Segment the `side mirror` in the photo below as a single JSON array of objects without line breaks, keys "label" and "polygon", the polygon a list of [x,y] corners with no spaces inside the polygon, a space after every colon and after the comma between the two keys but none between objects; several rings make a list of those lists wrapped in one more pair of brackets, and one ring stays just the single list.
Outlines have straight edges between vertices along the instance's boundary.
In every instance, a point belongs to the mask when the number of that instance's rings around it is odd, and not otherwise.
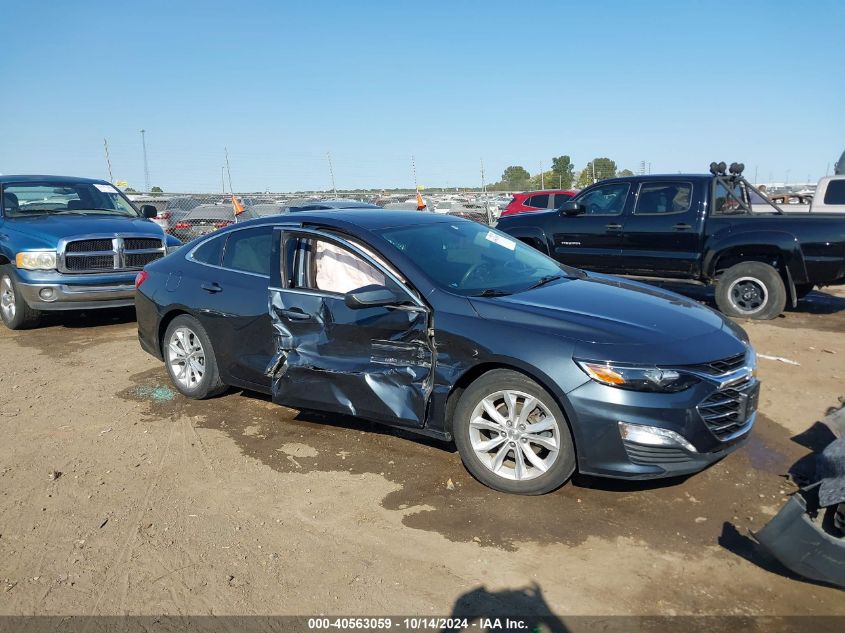
[{"label": "side mirror", "polygon": [[570,200],[563,203],[559,208],[559,210],[562,215],[573,216],[581,215],[586,213],[586,208],[578,202]]},{"label": "side mirror", "polygon": [[141,213],[144,218],[149,219],[155,218],[158,214],[158,211],[156,207],[152,205],[141,205]]},{"label": "side mirror", "polygon": [[398,296],[395,292],[384,286],[373,284],[351,291],[345,295],[345,305],[352,309],[358,309],[391,306],[403,303],[403,298]]}]

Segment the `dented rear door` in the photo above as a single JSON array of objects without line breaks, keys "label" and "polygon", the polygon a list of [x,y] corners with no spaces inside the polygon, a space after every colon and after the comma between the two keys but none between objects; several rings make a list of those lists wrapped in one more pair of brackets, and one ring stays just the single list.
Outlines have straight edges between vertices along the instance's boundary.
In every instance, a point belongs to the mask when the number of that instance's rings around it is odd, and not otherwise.
[{"label": "dented rear door", "polygon": [[284,231],[275,242],[278,252],[276,260],[284,263],[270,288],[269,309],[275,333],[275,355],[267,371],[272,381],[273,402],[296,408],[337,412],[390,423],[419,427],[424,425],[427,406],[432,387],[433,355],[430,333],[430,311],[417,300],[417,305],[352,309],[345,305],[344,296],[297,286],[295,279],[303,262],[298,262],[285,246],[298,239],[317,238],[333,242],[351,250],[387,274],[393,274],[347,241],[318,231]]}]

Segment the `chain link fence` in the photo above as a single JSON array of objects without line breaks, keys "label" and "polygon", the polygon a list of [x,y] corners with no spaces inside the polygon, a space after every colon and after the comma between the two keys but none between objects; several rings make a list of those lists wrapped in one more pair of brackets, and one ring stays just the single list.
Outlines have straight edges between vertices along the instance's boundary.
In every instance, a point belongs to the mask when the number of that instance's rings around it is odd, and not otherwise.
[{"label": "chain link fence", "polygon": [[[158,212],[153,221],[184,243],[235,223],[273,215],[365,205],[396,211],[435,213],[465,218],[487,225],[494,225],[503,209],[511,199],[511,195],[499,192],[487,194],[480,192],[442,193],[423,193],[424,209],[419,212],[416,192],[392,193],[391,194],[353,193],[278,194],[268,193],[218,194],[176,193],[148,194],[129,194],[136,206],[152,205]],[[243,210],[236,214],[236,207]]]}]

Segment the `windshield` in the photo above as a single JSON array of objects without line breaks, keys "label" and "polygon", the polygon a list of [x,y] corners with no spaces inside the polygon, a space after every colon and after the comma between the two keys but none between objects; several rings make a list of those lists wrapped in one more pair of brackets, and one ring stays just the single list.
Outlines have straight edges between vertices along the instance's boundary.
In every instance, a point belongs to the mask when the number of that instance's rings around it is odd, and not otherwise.
[{"label": "windshield", "polygon": [[562,265],[531,247],[501,232],[474,222],[439,223],[392,228],[381,231],[381,235],[423,270],[441,287],[455,293],[472,296],[510,294],[548,283],[565,276],[584,276],[581,271]]},{"label": "windshield", "polygon": [[55,182],[44,183],[28,182],[26,183],[8,183],[3,186],[2,198],[4,215],[9,218],[45,215],[78,215],[103,214],[133,217],[138,217],[138,213],[127,199],[112,185],[99,183]]}]

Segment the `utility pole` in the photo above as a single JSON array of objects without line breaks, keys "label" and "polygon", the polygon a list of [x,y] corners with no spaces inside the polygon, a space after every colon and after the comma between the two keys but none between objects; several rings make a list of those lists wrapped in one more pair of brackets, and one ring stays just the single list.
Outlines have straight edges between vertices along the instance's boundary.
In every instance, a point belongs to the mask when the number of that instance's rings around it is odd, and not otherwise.
[{"label": "utility pole", "polygon": [[225,159],[226,165],[226,169],[228,176],[228,178],[230,193],[235,194],[232,186],[232,182],[229,162],[228,151],[226,147],[224,147]]},{"label": "utility pole", "polygon": [[411,157],[412,167],[412,171],[415,189],[417,192],[418,190],[417,175],[416,171],[415,162],[415,158],[413,154]]},{"label": "utility pole", "polygon": [[330,152],[327,152],[327,156],[330,173],[333,192],[336,198],[337,192],[334,173],[333,170],[333,166],[331,157]]},{"label": "utility pole", "polygon": [[221,166],[221,177],[222,193],[224,194],[226,193],[225,178],[225,166]]},{"label": "utility pole", "polygon": [[113,182],[112,168],[110,160],[109,151],[107,141],[104,137],[104,144],[105,156],[107,164],[109,177],[109,182]]},{"label": "utility pole", "polygon": [[591,161],[592,177],[593,185],[597,182],[596,178],[595,169],[595,160]]},{"label": "utility pole", "polygon": [[540,181],[541,186],[541,190],[545,189],[544,182],[544,173],[543,168],[542,161],[540,161],[540,169],[541,183]]},{"label": "utility pole", "polygon": [[149,194],[150,188],[150,177],[148,165],[147,151],[146,147],[145,138],[145,129],[141,129],[140,132],[142,140],[143,156],[144,169],[145,185],[145,192]]},{"label": "utility pole", "polygon": [[488,222],[488,225],[492,226],[494,218],[493,217],[492,210],[490,207],[487,194],[484,169],[483,158],[481,158],[480,161],[481,175],[482,193],[484,202],[485,210]]}]

